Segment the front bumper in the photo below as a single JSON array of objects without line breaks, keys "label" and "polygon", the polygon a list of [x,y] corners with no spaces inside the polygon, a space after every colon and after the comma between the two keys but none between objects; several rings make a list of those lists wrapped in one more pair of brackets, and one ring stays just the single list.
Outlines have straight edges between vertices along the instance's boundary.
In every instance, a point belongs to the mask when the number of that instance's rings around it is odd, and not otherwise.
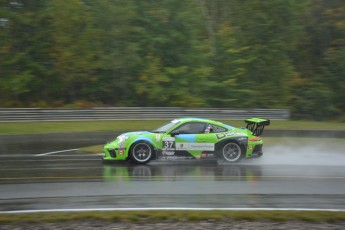
[{"label": "front bumper", "polygon": [[104,151],[104,155],[103,160],[126,160],[128,155],[127,154],[127,149],[125,148],[117,148],[113,146],[106,145],[103,150]]}]

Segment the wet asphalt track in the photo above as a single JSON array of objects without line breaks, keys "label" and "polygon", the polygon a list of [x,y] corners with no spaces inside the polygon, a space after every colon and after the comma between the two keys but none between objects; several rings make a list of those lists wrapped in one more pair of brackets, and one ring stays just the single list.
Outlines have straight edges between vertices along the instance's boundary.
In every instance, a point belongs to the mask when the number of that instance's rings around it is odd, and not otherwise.
[{"label": "wet asphalt track", "polygon": [[[110,165],[103,165],[100,160],[101,156],[87,154],[74,150],[63,152],[54,152],[63,149],[52,146],[40,149],[36,146],[32,146],[24,153],[20,153],[13,149],[2,150],[0,156],[0,211],[63,209],[136,208],[252,208],[305,209],[345,209],[345,162],[344,143],[340,142],[339,146],[328,148],[317,148],[323,153],[317,154],[296,148],[289,158],[285,158],[286,153],[279,153],[280,146],[266,147],[266,155],[260,159],[245,160],[235,165],[218,165],[213,161],[203,162],[171,162],[153,161],[147,165],[114,164]],[[69,144],[69,150],[80,147]],[[309,160],[311,156],[315,157]]]}]

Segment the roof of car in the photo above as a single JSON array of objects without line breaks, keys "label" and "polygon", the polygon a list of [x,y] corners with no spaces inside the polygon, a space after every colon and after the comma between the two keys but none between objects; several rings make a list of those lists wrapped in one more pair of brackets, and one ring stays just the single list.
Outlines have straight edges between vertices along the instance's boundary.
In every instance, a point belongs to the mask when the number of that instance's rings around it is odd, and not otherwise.
[{"label": "roof of car", "polygon": [[188,122],[192,121],[197,122],[202,122],[214,124],[217,124],[221,126],[229,128],[233,128],[232,126],[213,120],[201,118],[189,117],[183,117],[185,118],[180,118],[174,119],[181,122]]},{"label": "roof of car", "polygon": [[182,122],[183,120],[183,122],[188,121],[192,121],[207,122],[215,122],[214,120],[199,118],[190,117],[187,117],[183,118],[178,118],[174,120],[178,120]]}]

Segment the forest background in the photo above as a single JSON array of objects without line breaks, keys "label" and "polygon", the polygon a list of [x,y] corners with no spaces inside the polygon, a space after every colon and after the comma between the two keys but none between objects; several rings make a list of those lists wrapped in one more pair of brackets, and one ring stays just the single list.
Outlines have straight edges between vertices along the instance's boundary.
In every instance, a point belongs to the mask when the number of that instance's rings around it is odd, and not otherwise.
[{"label": "forest background", "polygon": [[186,0],[65,0],[0,0],[0,107],[61,107],[134,106],[239,108],[279,108],[290,109],[293,118],[318,120],[333,119],[345,120],[345,0]]}]

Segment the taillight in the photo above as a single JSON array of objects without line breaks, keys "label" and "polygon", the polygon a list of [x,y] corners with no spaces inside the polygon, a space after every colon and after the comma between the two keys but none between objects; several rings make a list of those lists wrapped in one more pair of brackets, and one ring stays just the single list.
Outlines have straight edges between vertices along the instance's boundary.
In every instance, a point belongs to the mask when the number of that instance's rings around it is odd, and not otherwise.
[{"label": "taillight", "polygon": [[249,137],[249,141],[259,141],[262,139],[258,136],[250,138]]}]

